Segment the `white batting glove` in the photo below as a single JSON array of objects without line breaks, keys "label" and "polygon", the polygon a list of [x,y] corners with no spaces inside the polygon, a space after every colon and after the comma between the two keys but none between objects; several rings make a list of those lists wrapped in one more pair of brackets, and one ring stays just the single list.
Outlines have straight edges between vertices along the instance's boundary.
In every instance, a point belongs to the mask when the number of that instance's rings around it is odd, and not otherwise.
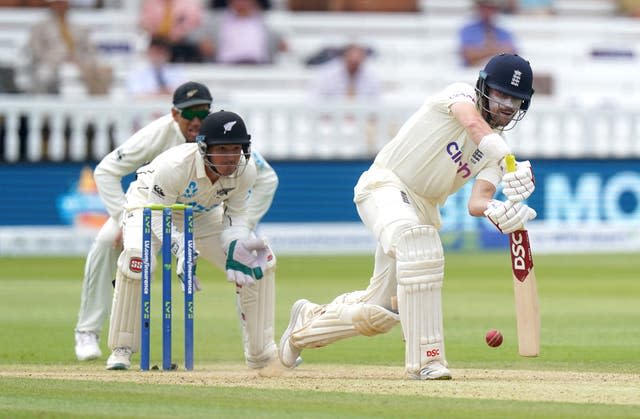
[{"label": "white batting glove", "polygon": [[[184,268],[184,252],[180,252],[175,256],[177,257],[176,264],[176,274],[180,280],[181,286],[183,293],[185,289]],[[195,291],[201,291],[201,285],[196,275],[196,264],[199,253],[194,248],[193,259],[193,286]]]},{"label": "white batting glove", "polygon": [[239,239],[231,242],[227,253],[226,268],[227,280],[230,282],[235,282],[238,286],[253,285],[255,281],[261,279],[266,268],[267,257],[269,253],[269,248],[264,238],[251,238]]},{"label": "white batting glove", "polygon": [[502,177],[503,194],[511,201],[516,202],[520,202],[528,198],[532,194],[535,189],[535,180],[530,162],[528,161],[517,162],[516,171],[507,173]]},{"label": "white batting glove", "polygon": [[515,231],[523,229],[526,223],[536,217],[537,213],[531,208],[521,202],[490,200],[484,214],[498,229],[502,233],[509,234]]}]

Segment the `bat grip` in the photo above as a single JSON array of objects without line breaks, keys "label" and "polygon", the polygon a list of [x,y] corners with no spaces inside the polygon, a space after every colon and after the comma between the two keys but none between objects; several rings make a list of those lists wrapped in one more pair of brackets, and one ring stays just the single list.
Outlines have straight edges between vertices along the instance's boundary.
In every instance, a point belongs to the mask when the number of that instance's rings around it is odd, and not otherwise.
[{"label": "bat grip", "polygon": [[509,172],[514,172],[516,169],[516,162],[515,157],[513,154],[509,154],[505,156],[506,171]]}]

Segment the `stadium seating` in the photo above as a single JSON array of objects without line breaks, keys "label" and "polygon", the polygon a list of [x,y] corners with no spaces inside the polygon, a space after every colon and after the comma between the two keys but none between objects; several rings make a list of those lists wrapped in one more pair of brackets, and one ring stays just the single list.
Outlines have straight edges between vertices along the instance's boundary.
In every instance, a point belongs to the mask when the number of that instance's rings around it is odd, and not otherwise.
[{"label": "stadium seating", "polygon": [[[386,139],[408,113],[427,95],[454,81],[475,82],[478,68],[462,68],[457,57],[457,29],[470,17],[472,0],[420,0],[420,11],[415,13],[360,13],[290,12],[282,0],[273,2],[274,7],[267,15],[268,23],[284,35],[290,47],[273,65],[261,67],[235,67],[214,65],[190,64],[184,67],[189,78],[203,82],[210,86],[218,103],[246,110],[252,114],[270,152],[277,156],[305,157],[309,151],[291,149],[291,132],[298,136],[323,134],[324,149],[314,151],[324,157],[369,156]],[[579,152],[585,132],[574,125],[590,120],[588,112],[611,112],[617,123],[607,136],[618,136],[623,144],[636,129],[630,99],[640,93],[640,79],[636,76],[640,49],[640,23],[635,19],[617,16],[614,0],[556,0],[554,16],[505,15],[501,18],[504,25],[515,32],[522,55],[530,60],[537,74],[543,75],[548,85],[539,85],[534,111],[518,133],[534,140],[544,133],[565,132],[570,136],[568,151],[551,144],[544,150],[539,145],[523,144],[523,151],[532,155],[614,155],[618,152],[606,140],[603,148],[592,147]],[[62,101],[57,101],[60,113],[82,114],[77,108],[106,110],[111,100],[119,106],[126,97],[124,82],[127,73],[143,56],[147,38],[136,26],[135,2],[122,2],[122,6],[96,10],[80,9],[71,11],[71,19],[90,26],[102,57],[114,67],[116,79],[110,98],[89,99],[76,69],[70,66],[63,69]],[[333,109],[315,108],[306,99],[314,70],[303,64],[306,58],[326,46],[340,46],[355,39],[376,50],[371,62],[382,81],[384,95],[379,104],[350,107],[346,104],[336,104]],[[47,12],[41,9],[3,8],[0,14],[0,65],[19,66],[29,28]],[[350,123],[334,126],[334,132],[352,139],[350,149],[339,151],[342,140],[332,146],[332,135],[311,129],[318,121],[309,119],[308,115],[319,110],[331,121],[345,121],[344,114],[353,115]],[[166,108],[166,103],[140,104],[137,122]],[[109,149],[106,133],[100,133],[91,157],[98,158]],[[16,159],[12,142],[5,150],[5,159]],[[123,136],[134,126],[117,124]],[[72,158],[80,159],[88,157],[81,147]],[[14,121],[15,114],[0,110],[7,121]],[[367,122],[373,111],[378,125],[374,128]],[[42,158],[37,151],[30,151],[29,160]],[[597,135],[599,128],[585,134],[591,137]],[[102,118],[100,124],[107,127],[109,119]],[[52,109],[37,106],[44,114]],[[17,136],[10,132],[7,137],[13,141]],[[59,150],[52,159],[63,158]],[[292,128],[297,119],[301,128]],[[16,103],[12,101],[0,99],[0,103]],[[565,122],[558,120],[554,114],[561,115]]]}]

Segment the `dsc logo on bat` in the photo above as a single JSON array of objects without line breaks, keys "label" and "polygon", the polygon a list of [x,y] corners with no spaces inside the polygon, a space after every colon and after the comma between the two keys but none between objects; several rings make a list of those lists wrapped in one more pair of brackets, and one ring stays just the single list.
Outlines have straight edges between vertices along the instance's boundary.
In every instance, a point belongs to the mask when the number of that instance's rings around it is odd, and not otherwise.
[{"label": "dsc logo on bat", "polygon": [[528,235],[527,231],[523,230],[514,232],[510,236],[510,247],[512,263],[512,269],[514,274],[519,281],[523,282],[533,266]]}]

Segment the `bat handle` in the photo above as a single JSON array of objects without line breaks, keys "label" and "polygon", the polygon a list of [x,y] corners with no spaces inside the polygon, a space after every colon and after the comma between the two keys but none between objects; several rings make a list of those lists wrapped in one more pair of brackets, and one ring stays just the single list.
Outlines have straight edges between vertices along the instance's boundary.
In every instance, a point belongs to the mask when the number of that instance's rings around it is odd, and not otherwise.
[{"label": "bat handle", "polygon": [[508,154],[505,156],[505,160],[506,168],[507,172],[514,172],[516,169],[516,163],[515,156],[512,154]]}]

